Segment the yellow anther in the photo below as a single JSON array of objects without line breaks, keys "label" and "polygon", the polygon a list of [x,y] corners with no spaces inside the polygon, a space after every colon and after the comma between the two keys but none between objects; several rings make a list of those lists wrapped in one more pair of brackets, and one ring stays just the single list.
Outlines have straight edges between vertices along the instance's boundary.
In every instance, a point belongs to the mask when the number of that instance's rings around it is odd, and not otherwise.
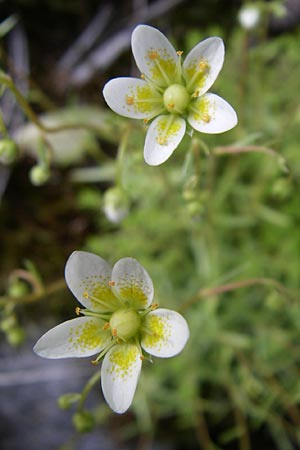
[{"label": "yellow anther", "polygon": [[183,51],[178,51],[176,52],[178,56],[181,56],[183,53]]},{"label": "yellow anther", "polygon": [[126,95],[126,101],[127,105],[133,105],[134,103],[134,98],[135,97]]},{"label": "yellow anther", "polygon": [[202,115],[202,119],[205,123],[209,123],[211,120],[211,116],[209,114],[205,113]]},{"label": "yellow anther", "polygon": [[151,305],[151,310],[154,310],[158,308],[159,306],[159,304],[157,303]]},{"label": "yellow anther", "polygon": [[140,79],[145,79],[145,75],[143,74],[142,73],[140,77],[142,78]]},{"label": "yellow anther", "polygon": [[111,286],[115,286],[115,282],[111,280],[111,281],[108,282],[108,285]]},{"label": "yellow anther", "polygon": [[207,70],[209,67],[209,66],[208,62],[204,60],[200,60],[199,65],[199,67],[200,71],[204,71],[203,72]]},{"label": "yellow anther", "polygon": [[75,310],[76,315],[80,316],[78,315],[80,315],[80,311],[81,311],[80,307],[76,307]]},{"label": "yellow anther", "polygon": [[115,328],[113,329],[112,330],[112,335],[115,337],[117,337],[117,329]]},{"label": "yellow anther", "polygon": [[159,145],[164,145],[166,142],[166,138],[160,137],[159,138],[158,136],[157,141]]},{"label": "yellow anther", "polygon": [[118,338],[116,340],[117,344],[121,344],[123,342],[122,339]]},{"label": "yellow anther", "polygon": [[87,299],[89,298],[89,295],[87,291],[86,290],[83,294],[83,297]]},{"label": "yellow anther", "polygon": [[200,93],[199,89],[196,89],[194,93],[193,92],[193,97],[199,97],[199,91]]},{"label": "yellow anther", "polygon": [[174,103],[170,103],[167,105],[168,109],[172,109],[176,106],[175,105]]},{"label": "yellow anther", "polygon": [[156,51],[150,51],[149,50],[148,55],[151,60],[154,60],[158,58],[158,52]]},{"label": "yellow anther", "polygon": [[145,359],[146,358],[142,355],[140,355],[140,358],[143,362]]},{"label": "yellow anther", "polygon": [[144,120],[143,118],[143,122],[146,126],[148,124],[149,120],[150,119],[145,118]]},{"label": "yellow anther", "polygon": [[108,322],[104,324],[106,325],[103,326],[103,330],[106,330],[110,328],[110,323]]}]

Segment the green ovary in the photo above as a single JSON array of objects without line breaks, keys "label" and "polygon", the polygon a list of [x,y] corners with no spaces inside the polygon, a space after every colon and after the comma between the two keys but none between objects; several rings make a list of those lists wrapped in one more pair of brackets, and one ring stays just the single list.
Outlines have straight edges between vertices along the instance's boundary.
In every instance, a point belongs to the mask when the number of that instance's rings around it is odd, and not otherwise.
[{"label": "green ovary", "polygon": [[187,108],[190,102],[190,95],[187,90],[185,86],[178,84],[173,84],[166,89],[163,96],[164,105],[167,110],[172,113],[176,113],[183,114]]},{"label": "green ovary", "polygon": [[110,321],[110,325],[113,335],[125,341],[130,339],[135,336],[139,329],[141,324],[141,320],[136,310],[130,309],[121,309],[113,313]]}]

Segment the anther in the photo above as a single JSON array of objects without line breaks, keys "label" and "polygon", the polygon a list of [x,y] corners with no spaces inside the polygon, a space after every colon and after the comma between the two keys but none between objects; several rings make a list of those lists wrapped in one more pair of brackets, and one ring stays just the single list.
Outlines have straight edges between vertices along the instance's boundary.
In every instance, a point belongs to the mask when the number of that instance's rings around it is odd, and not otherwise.
[{"label": "anther", "polygon": [[145,75],[143,74],[140,75],[141,79],[145,79]]},{"label": "anther", "polygon": [[113,329],[112,330],[112,335],[115,337],[117,337],[117,329],[115,328]]},{"label": "anther", "polygon": [[162,137],[158,137],[160,138],[157,138],[157,141],[159,145],[164,145],[166,143],[166,139]]},{"label": "anther", "polygon": [[89,295],[87,291],[86,290],[83,294],[83,297],[87,299],[89,298]]},{"label": "anther", "polygon": [[116,340],[117,344],[121,344],[123,342],[122,339],[118,338]]},{"label": "anther", "polygon": [[151,60],[154,60],[158,58],[158,52],[156,51],[150,51],[149,50],[148,55]]},{"label": "anther", "polygon": [[80,315],[80,311],[81,311],[80,307],[76,307],[75,310],[76,315],[80,316],[78,315]]},{"label": "anther", "polygon": [[97,360],[93,360],[90,362],[94,365],[95,365],[99,364],[99,360],[95,359]]},{"label": "anther", "polygon": [[198,97],[199,95],[199,89],[196,89],[194,93],[193,92],[193,97]]},{"label": "anther", "polygon": [[150,119],[145,118],[144,120],[143,118],[143,122],[146,126],[148,124],[149,120]]},{"label": "anther", "polygon": [[144,361],[145,359],[146,358],[142,355],[140,355],[140,360]]},{"label": "anther", "polygon": [[183,53],[183,51],[178,51],[176,52],[178,56],[181,56]]},{"label": "anther", "polygon": [[211,116],[209,114],[205,113],[202,115],[202,119],[205,123],[209,123],[211,120]]},{"label": "anther", "polygon": [[174,103],[170,103],[167,105],[168,109],[172,109],[176,106],[175,105]]},{"label": "anther", "polygon": [[159,306],[159,304],[157,303],[151,305],[151,310],[154,310],[158,308]]},{"label": "anther", "polygon": [[108,285],[111,286],[115,286],[115,282],[111,280],[111,281],[108,282]]},{"label": "anther", "polygon": [[208,61],[202,60],[199,63],[199,68],[201,71],[205,71],[207,70],[209,66],[207,62]]},{"label": "anther", "polygon": [[110,327],[110,323],[108,322],[104,324],[106,325],[103,326],[103,330],[108,330]]},{"label": "anther", "polygon": [[126,101],[127,105],[133,105],[134,103],[134,98],[135,97],[126,95]]}]

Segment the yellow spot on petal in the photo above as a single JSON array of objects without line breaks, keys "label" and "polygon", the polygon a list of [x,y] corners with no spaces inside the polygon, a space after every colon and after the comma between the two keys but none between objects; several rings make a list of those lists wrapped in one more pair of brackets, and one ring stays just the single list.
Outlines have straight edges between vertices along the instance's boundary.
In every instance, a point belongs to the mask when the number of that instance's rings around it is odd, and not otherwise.
[{"label": "yellow spot on petal", "polygon": [[208,113],[204,113],[202,116],[202,120],[206,123],[209,123],[211,121],[211,117]]},{"label": "yellow spot on petal", "polygon": [[107,370],[107,372],[116,377],[126,379],[134,374],[134,369],[136,368],[137,358],[139,355],[139,351],[135,345],[130,345],[122,344],[113,350],[109,358],[111,365]]},{"label": "yellow spot on petal", "polygon": [[152,60],[157,59],[158,57],[158,52],[156,51],[149,51],[148,53],[148,57]]},{"label": "yellow spot on petal", "polygon": [[134,103],[134,97],[132,96],[126,95],[126,101],[127,105],[133,105]]},{"label": "yellow spot on petal", "polygon": [[201,59],[199,63],[199,69],[203,72],[207,71],[209,68],[210,67],[207,61],[208,60]]},{"label": "yellow spot on petal", "polygon": [[69,342],[71,346],[70,349],[82,350],[82,352],[100,348],[104,343],[107,338],[107,335],[103,333],[103,330],[101,324],[101,320],[97,321],[92,320],[81,324],[69,330]]},{"label": "yellow spot on petal", "polygon": [[166,345],[166,343],[171,334],[171,328],[167,321],[161,317],[154,315],[147,315],[145,322],[145,326],[147,331],[144,334],[143,338],[144,344],[148,347],[155,347],[159,349]]}]

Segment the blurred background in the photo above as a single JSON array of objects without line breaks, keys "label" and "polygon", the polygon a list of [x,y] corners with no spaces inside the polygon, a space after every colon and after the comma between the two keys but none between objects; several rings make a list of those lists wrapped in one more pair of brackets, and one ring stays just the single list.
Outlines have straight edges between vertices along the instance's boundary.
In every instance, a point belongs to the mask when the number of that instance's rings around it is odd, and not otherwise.
[{"label": "blurred background", "polygon": [[[0,0],[0,333],[0,445],[2,450],[95,450],[124,449],[151,450],[296,450],[300,448],[300,210],[299,206],[300,146],[300,1],[160,0],[105,1],[93,0]],[[78,420],[76,398],[64,394],[79,393],[97,369],[87,360],[47,361],[33,355],[32,346],[45,331],[62,321],[73,317],[77,304],[64,283],[64,263],[73,250],[84,250],[99,254],[111,263],[130,255],[143,264],[154,281],[156,302],[183,313],[191,328],[191,338],[183,353],[176,358],[145,363],[133,405],[125,416],[114,415],[103,401],[100,385],[93,386],[85,404],[86,415]],[[159,168],[145,165],[142,152],[146,130],[145,124],[117,116],[104,104],[102,88],[111,77],[139,75],[130,48],[131,31],[140,22],[158,27],[183,54],[207,36],[222,36],[226,49],[224,67],[211,90],[226,99],[237,110],[239,125],[225,134],[186,136],[172,157]]]}]

